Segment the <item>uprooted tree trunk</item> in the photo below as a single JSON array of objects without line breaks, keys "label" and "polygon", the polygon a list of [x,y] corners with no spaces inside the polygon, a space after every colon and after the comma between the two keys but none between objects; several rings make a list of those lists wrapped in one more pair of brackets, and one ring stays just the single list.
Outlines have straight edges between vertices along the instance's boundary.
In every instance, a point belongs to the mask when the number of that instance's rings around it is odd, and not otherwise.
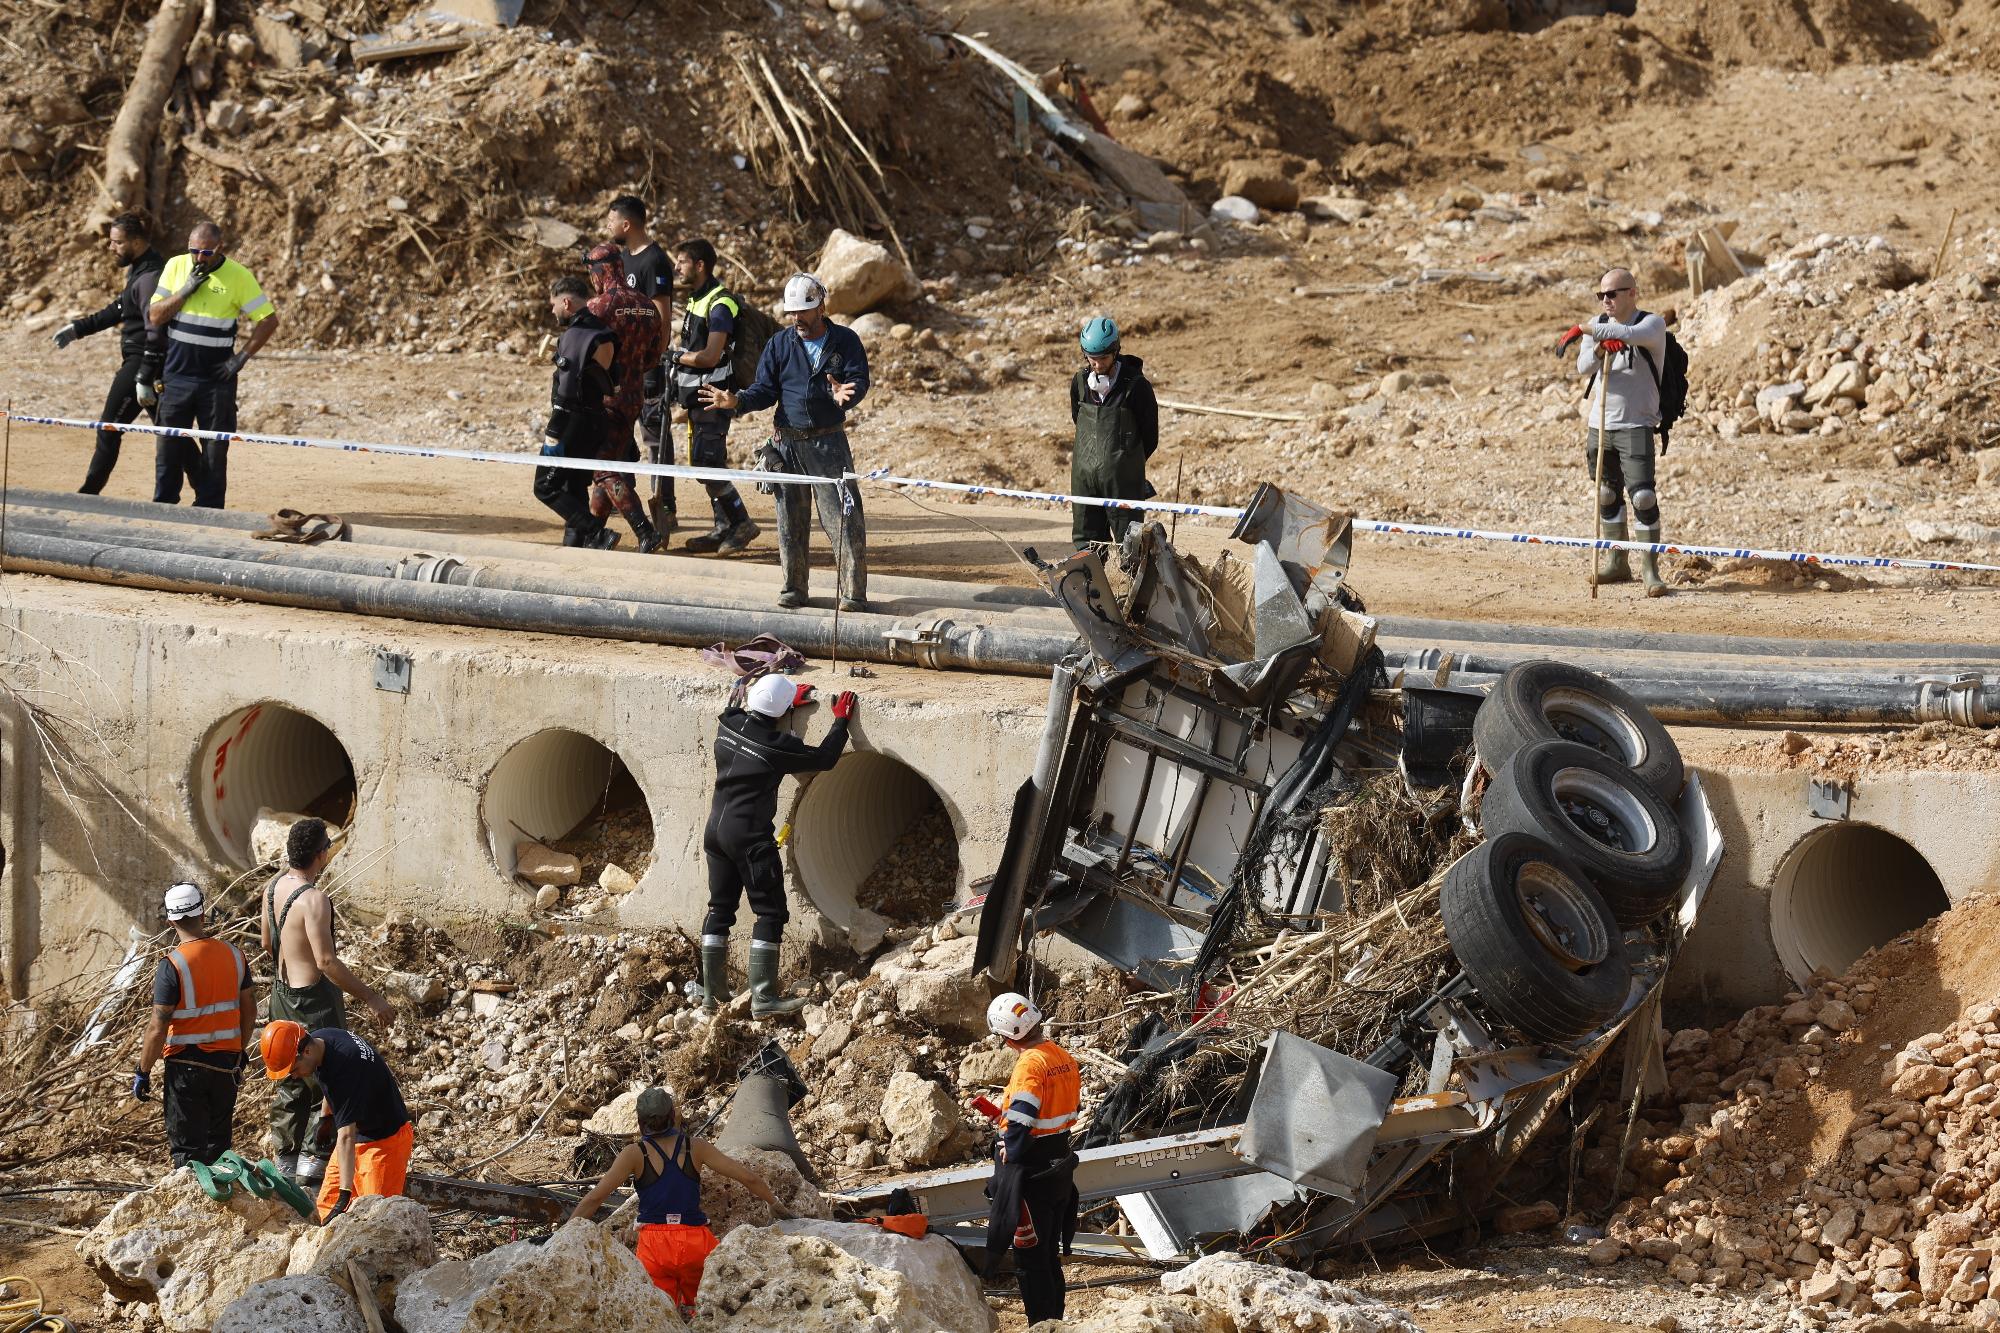
[{"label": "uprooted tree trunk", "polygon": [[143,48],[133,76],[106,143],[103,186],[89,222],[92,230],[102,231],[119,212],[142,206],[146,197],[146,168],[159,128],[161,115],[203,12],[203,0],[162,0]]}]

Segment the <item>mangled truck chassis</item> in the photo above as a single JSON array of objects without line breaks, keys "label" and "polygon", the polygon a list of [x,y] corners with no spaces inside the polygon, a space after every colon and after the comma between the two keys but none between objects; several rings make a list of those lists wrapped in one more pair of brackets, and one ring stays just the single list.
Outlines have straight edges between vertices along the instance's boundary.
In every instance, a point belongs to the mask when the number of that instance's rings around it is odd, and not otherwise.
[{"label": "mangled truck chassis", "polygon": [[[1082,650],[1056,670],[1037,770],[1017,791],[1005,854],[983,902],[975,967],[1011,984],[1022,948],[1045,932],[1071,941],[1153,989],[1181,993],[1188,1018],[1175,1050],[1191,1050],[1227,1026],[1233,993],[1210,983],[1229,938],[1249,918],[1284,931],[1344,910],[1344,892],[1311,803],[1344,778],[1395,773],[1413,790],[1461,788],[1458,808],[1470,831],[1486,790],[1552,771],[1545,800],[1497,797],[1485,840],[1433,879],[1457,967],[1393,1016],[1388,1039],[1351,1055],[1274,1027],[1228,1109],[1202,1111],[1196,1127],[1082,1146],[1074,1179],[1085,1206],[1115,1198],[1131,1234],[1079,1236],[1078,1252],[1170,1262],[1222,1235],[1278,1234],[1265,1252],[1294,1261],[1344,1246],[1429,1235],[1466,1225],[1567,1096],[1626,1038],[1625,1091],[1659,1076],[1658,995],[1721,857],[1721,837],[1697,777],[1661,776],[1665,731],[1615,687],[1553,663],[1512,691],[1511,713],[1479,728],[1492,749],[1546,737],[1540,766],[1484,753],[1465,766],[1485,693],[1388,678],[1360,603],[1344,585],[1350,534],[1346,519],[1271,486],[1261,487],[1233,534],[1252,558],[1205,568],[1175,551],[1161,526],[1134,527],[1119,555],[1130,586],[1121,598],[1094,552],[1040,568],[1082,636]],[[881,1181],[845,1200],[863,1209],[903,1187],[942,1228],[978,1245],[990,1169],[984,1165]],[[1533,806],[1581,860],[1491,823],[1519,817]],[[1515,923],[1505,947],[1469,903]],[[1653,876],[1635,889],[1604,869],[1626,862]],[[1671,841],[1673,865],[1647,852]],[[1400,726],[1370,723],[1399,710]]]}]

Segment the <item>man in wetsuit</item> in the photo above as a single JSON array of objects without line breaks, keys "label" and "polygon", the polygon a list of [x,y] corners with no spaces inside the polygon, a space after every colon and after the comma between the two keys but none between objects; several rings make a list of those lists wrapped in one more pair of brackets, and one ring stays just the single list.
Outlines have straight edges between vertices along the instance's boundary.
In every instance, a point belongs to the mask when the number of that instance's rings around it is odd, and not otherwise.
[{"label": "man in wetsuit", "polygon": [[[276,960],[270,1003],[271,1019],[295,1021],[307,1031],[348,1026],[343,992],[363,1002],[385,1026],[393,1021],[394,1011],[383,996],[356,976],[336,951],[330,897],[317,883],[334,851],[324,820],[306,817],[293,825],[287,839],[287,869],[268,883],[263,894],[262,945]],[[303,1185],[319,1180],[325,1169],[325,1154],[315,1149],[322,1091],[303,1078],[287,1078],[276,1091],[272,1107],[274,1157],[280,1169]]]},{"label": "man in wetsuit", "polygon": [[[612,371],[617,347],[610,328],[587,308],[592,294],[590,284],[576,275],[557,278],[550,286],[550,312],[564,326],[555,350],[550,412],[541,454],[574,459],[603,458],[607,429],[606,401],[613,390]],[[589,474],[579,468],[543,466],[534,470],[533,495],[565,521],[563,545],[610,549],[620,540],[592,510],[588,497]]]},{"label": "man in wetsuit", "polygon": [[714,747],[717,771],[715,792],[703,839],[709,877],[709,904],[700,944],[705,1007],[712,1011],[730,999],[726,971],[729,934],[745,890],[756,918],[747,959],[754,1017],[792,1014],[804,1006],[804,998],[784,996],[778,987],[779,951],[788,912],[775,828],[778,789],[785,775],[830,770],[845,748],[856,695],[845,691],[832,700],[833,724],[823,742],[811,746],[778,725],[813,689],[780,675],[764,675],[750,685],[741,706],[733,704],[721,715]]},{"label": "man in wetsuit", "polygon": [[639,1140],[624,1147],[591,1191],[577,1205],[570,1218],[592,1219],[615,1189],[631,1182],[639,1199],[636,1256],[656,1285],[674,1299],[684,1317],[692,1314],[706,1258],[718,1243],[700,1206],[700,1173],[704,1168],[739,1183],[782,1219],[794,1216],[762,1178],[709,1143],[679,1130],[673,1098],[663,1088],[644,1089],[636,1102]]},{"label": "man in wetsuit", "polygon": [[[77,339],[116,327],[120,334],[120,365],[113,378],[100,419],[107,423],[130,423],[142,412],[157,420],[166,334],[151,324],[146,314],[166,260],[149,241],[147,225],[139,215],[127,212],[112,220],[107,237],[111,254],[128,273],[119,297],[97,312],[61,326],[52,336],[57,349],[64,349]],[[108,481],[121,453],[121,433],[109,427],[98,429],[95,449],[79,492],[98,495]]]}]

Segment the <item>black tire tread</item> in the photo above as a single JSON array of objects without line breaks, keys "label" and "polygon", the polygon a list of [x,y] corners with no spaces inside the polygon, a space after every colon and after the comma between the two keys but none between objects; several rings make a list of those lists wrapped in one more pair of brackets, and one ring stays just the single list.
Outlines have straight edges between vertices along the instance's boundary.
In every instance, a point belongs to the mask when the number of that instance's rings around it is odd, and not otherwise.
[{"label": "black tire tread", "polygon": [[1649,710],[1616,684],[1599,675],[1563,662],[1544,660],[1519,663],[1502,676],[1476,714],[1473,725],[1475,750],[1485,768],[1496,774],[1521,749],[1537,741],[1564,739],[1549,722],[1542,708],[1542,699],[1551,689],[1566,688],[1589,692],[1627,717],[1644,742],[1647,754],[1633,769],[1643,783],[1669,803],[1677,799],[1685,779],[1684,761],[1671,737]]}]

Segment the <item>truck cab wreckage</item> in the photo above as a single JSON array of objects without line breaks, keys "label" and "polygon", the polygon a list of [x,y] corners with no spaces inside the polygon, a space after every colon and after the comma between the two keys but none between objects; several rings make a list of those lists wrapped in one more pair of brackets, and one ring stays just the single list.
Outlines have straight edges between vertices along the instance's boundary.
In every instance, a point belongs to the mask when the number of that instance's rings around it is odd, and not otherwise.
[{"label": "truck cab wreckage", "polygon": [[[1038,567],[1082,639],[1055,672],[1036,771],[1016,791],[1006,848],[981,906],[975,969],[1014,985],[1025,954],[1055,936],[1120,969],[1175,1019],[1147,1018],[1128,1039],[1124,1074],[1080,1137],[1075,1181],[1085,1212],[1113,1200],[1127,1225],[1078,1235],[1078,1254],[1176,1261],[1229,1234],[1292,1263],[1341,1247],[1428,1236],[1473,1222],[1504,1174],[1586,1079],[1622,1077],[1621,1104],[1660,1077],[1660,991],[1723,855],[1720,827],[1659,722],[1615,684],[1556,662],[1529,662],[1471,688],[1452,685],[1449,659],[1424,680],[1390,676],[1347,572],[1347,518],[1265,484],[1231,535],[1250,549],[1206,567],[1175,550],[1161,525],[1134,525],[1117,557],[1121,588],[1095,551]],[[837,1200],[866,1211],[900,1188],[961,1244],[982,1245],[989,1168],[983,1165],[882,1180]],[[1624,1044],[1622,1075],[1606,1062]]]}]

